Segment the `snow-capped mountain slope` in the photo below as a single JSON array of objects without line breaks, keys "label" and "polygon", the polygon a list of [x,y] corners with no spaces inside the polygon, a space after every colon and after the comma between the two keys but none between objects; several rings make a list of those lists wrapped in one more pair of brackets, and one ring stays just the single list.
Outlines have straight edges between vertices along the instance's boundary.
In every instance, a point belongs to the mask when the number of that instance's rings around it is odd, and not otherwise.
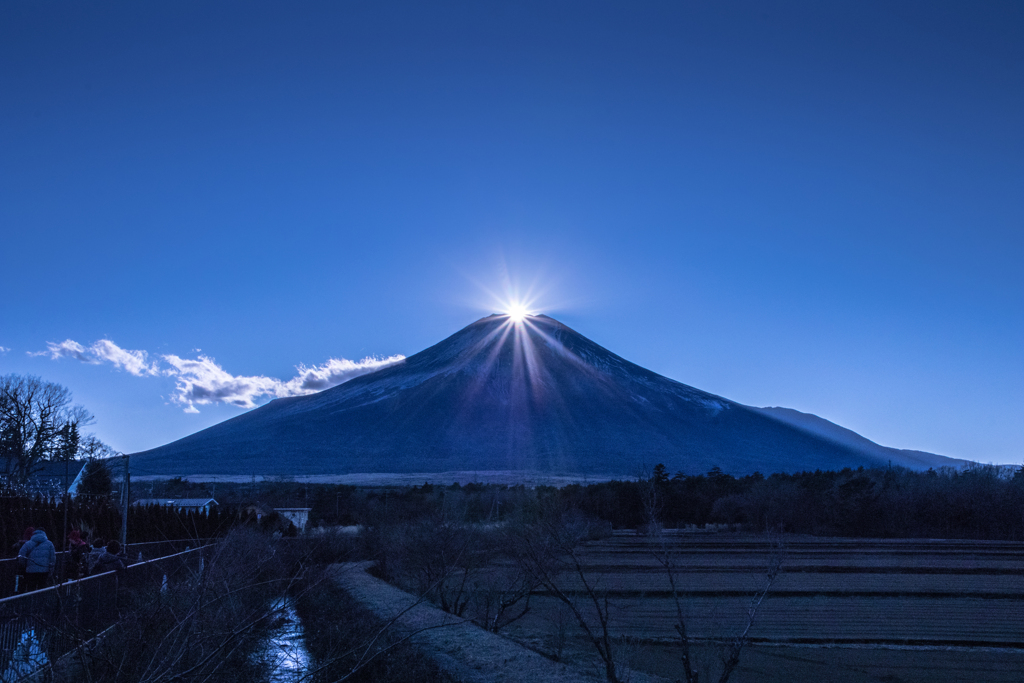
[{"label": "snow-capped mountain slope", "polygon": [[176,474],[340,474],[358,472],[537,471],[558,474],[633,474],[662,462],[672,471],[703,472],[716,465],[728,472],[770,472],[878,464],[887,462],[919,468],[917,460],[885,457],[778,419],[774,416],[676,382],[628,362],[547,316],[532,316],[515,325],[507,316],[494,315],[477,321],[443,341],[401,362],[314,395],[281,399],[167,445],[137,455],[131,462],[146,472]]}]

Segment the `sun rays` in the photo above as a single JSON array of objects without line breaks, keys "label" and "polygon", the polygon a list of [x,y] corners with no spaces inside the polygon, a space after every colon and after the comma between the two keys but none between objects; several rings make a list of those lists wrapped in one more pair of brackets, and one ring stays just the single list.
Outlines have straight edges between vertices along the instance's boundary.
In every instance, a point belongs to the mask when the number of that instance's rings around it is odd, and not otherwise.
[{"label": "sun rays", "polygon": [[529,314],[530,316],[530,312],[524,304],[517,302],[511,302],[505,312],[513,323],[518,324],[522,323]]}]

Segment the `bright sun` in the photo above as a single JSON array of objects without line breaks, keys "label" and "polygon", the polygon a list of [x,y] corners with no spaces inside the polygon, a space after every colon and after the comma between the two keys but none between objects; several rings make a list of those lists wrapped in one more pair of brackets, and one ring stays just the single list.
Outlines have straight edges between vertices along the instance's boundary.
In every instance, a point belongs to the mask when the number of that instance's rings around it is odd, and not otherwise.
[{"label": "bright sun", "polygon": [[516,303],[511,303],[508,308],[507,313],[513,323],[521,323],[528,314],[528,312],[523,304]]}]

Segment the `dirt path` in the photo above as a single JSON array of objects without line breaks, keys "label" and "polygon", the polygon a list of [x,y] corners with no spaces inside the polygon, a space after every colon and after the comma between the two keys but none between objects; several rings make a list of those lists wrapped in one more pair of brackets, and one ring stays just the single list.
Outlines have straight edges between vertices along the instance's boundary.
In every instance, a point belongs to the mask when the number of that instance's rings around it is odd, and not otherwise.
[{"label": "dirt path", "polygon": [[[598,671],[584,671],[554,662],[501,636],[487,632],[469,621],[446,613],[428,603],[420,602],[413,596],[366,573],[372,562],[336,565],[334,579],[366,608],[385,621],[395,620],[395,627],[401,632],[409,635],[411,642],[431,657],[448,676],[461,683],[595,683],[605,679]],[[631,671],[621,673],[620,677],[633,683],[660,683],[667,680]]]}]

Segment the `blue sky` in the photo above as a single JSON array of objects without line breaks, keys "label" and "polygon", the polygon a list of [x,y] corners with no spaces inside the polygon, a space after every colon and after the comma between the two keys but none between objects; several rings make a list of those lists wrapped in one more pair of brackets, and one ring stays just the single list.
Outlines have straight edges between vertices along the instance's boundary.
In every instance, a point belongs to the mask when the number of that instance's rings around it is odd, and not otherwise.
[{"label": "blue sky", "polygon": [[313,2],[71,3],[12,1],[0,5],[0,288],[0,371],[33,374],[67,385],[96,416],[95,433],[126,453],[156,446],[238,414],[247,405],[345,376],[340,362],[414,354],[498,307],[492,295],[533,294],[534,305],[618,354],[674,379],[743,403],[786,406],[821,415],[883,444],[990,462],[1022,462],[1024,451],[1024,7],[1019,3],[608,3],[604,2],[464,3]]}]

